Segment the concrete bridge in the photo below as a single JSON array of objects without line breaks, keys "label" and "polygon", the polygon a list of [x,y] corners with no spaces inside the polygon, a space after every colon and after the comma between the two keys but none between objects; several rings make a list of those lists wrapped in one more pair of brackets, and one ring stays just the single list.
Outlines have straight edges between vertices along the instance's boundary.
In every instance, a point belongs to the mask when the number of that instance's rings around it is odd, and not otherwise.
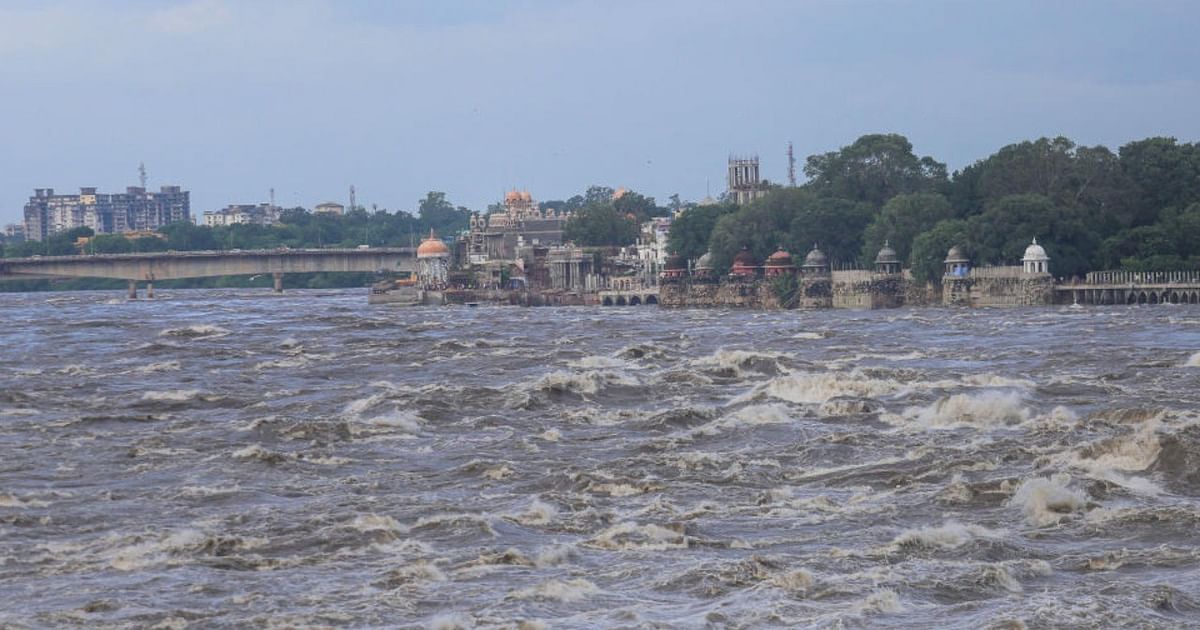
[{"label": "concrete bridge", "polygon": [[1200,304],[1200,272],[1194,271],[1162,272],[1136,272],[1106,271],[1088,273],[1083,282],[1056,285],[1056,301],[1063,303],[1073,303],[1095,305],[1126,304]]},{"label": "concrete bridge", "polygon": [[659,295],[658,288],[637,289],[608,290],[600,291],[598,298],[602,306],[620,306],[657,305],[659,301]]},{"label": "concrete bridge", "polygon": [[148,297],[153,297],[153,281],[158,280],[237,275],[273,274],[275,292],[282,292],[282,278],[285,273],[405,271],[415,271],[415,250],[411,248],[364,248],[353,249],[291,249],[167,252],[37,257],[17,259],[0,259],[0,280],[51,278],[74,278],[87,277],[124,279],[129,282],[129,298],[137,298],[138,282],[146,282]]}]

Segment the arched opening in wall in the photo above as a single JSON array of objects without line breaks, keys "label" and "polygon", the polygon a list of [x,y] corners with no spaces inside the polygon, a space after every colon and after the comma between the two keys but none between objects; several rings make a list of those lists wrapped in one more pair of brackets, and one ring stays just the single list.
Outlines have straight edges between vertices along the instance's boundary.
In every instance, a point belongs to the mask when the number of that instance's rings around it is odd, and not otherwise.
[{"label": "arched opening in wall", "polygon": [[629,303],[632,306],[637,306],[641,305],[641,298],[635,295],[630,298]]},{"label": "arched opening in wall", "polygon": [[1179,296],[1177,292],[1171,292],[1170,297],[1170,303],[1173,304],[1178,304],[1179,302]]},{"label": "arched opening in wall", "polygon": [[1126,300],[1126,304],[1132,305],[1137,303],[1137,295],[1133,293],[1129,293]]},{"label": "arched opening in wall", "polygon": [[1153,305],[1159,303],[1158,294],[1152,291],[1149,295],[1149,304]]},{"label": "arched opening in wall", "polygon": [[1141,292],[1138,296],[1137,303],[1140,304],[1147,304],[1148,302],[1147,296],[1145,292]]},{"label": "arched opening in wall", "polygon": [[605,296],[602,301],[602,305],[605,306],[613,306],[613,301],[611,297],[607,296]]},{"label": "arched opening in wall", "polygon": [[627,304],[626,300],[624,296],[618,296],[616,299],[616,305],[619,306],[626,306]]},{"label": "arched opening in wall", "polygon": [[648,305],[658,305],[658,300],[655,295],[647,295],[645,302]]},{"label": "arched opening in wall", "polygon": [[1190,297],[1190,304],[1200,304],[1200,293],[1193,292]]}]

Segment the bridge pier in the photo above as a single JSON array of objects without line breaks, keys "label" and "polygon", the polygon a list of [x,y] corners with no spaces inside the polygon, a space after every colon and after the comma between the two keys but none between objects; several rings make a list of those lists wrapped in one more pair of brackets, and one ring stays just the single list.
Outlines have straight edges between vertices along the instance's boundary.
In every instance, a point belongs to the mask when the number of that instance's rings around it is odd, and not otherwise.
[{"label": "bridge pier", "polygon": [[138,298],[137,291],[137,280],[128,280],[128,299],[132,300],[136,300]]},{"label": "bridge pier", "polygon": [[146,288],[146,295],[148,299],[154,299],[154,288],[153,281],[147,281]]},{"label": "bridge pier", "polygon": [[273,273],[274,289],[275,293],[283,293],[283,273],[277,272]]}]

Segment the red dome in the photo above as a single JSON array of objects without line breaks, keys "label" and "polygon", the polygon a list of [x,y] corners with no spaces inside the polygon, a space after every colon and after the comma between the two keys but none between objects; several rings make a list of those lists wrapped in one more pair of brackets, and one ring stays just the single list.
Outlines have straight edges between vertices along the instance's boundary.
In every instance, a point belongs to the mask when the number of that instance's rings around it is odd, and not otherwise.
[{"label": "red dome", "polygon": [[765,265],[772,266],[792,266],[793,262],[791,254],[781,249],[780,249],[769,256]]},{"label": "red dome", "polygon": [[734,257],[733,266],[750,267],[756,266],[756,261],[753,255],[748,248],[744,248]]},{"label": "red dome", "polygon": [[418,258],[442,256],[448,256],[450,253],[450,249],[442,240],[437,237],[431,228],[429,237],[423,240],[416,252]]}]

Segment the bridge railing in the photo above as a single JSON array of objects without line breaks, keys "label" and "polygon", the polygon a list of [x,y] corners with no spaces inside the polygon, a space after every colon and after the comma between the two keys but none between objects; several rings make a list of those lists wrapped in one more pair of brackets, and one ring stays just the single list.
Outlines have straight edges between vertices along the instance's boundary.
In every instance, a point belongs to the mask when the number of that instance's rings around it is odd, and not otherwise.
[{"label": "bridge railing", "polygon": [[1125,271],[1101,271],[1086,273],[1085,284],[1094,285],[1154,284],[1200,284],[1200,271],[1133,272]]},{"label": "bridge railing", "polygon": [[409,247],[372,247],[370,248],[286,248],[235,250],[174,250],[155,252],[87,254],[52,256],[37,256],[26,258],[0,258],[0,264],[36,263],[108,260],[139,260],[169,258],[234,256],[289,256],[315,254],[339,255],[344,254],[368,255],[375,254],[413,254],[416,249]]}]

